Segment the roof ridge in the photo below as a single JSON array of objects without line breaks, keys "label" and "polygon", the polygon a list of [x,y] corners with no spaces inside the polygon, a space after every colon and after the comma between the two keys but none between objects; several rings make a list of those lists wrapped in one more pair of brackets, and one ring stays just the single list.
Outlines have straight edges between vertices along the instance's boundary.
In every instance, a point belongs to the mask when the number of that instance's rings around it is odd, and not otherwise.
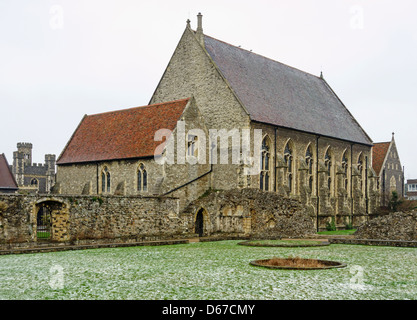
[{"label": "roof ridge", "polygon": [[315,75],[311,73],[289,65],[285,63],[279,61],[268,57],[258,53],[251,51],[235,45],[231,44],[227,42],[213,37],[208,35],[204,34],[204,36],[223,43],[230,46],[235,48],[258,56],[273,62],[278,63],[291,69],[293,69],[300,72],[313,77],[320,79],[320,76]]},{"label": "roof ridge", "polygon": [[190,97],[188,98],[187,98],[175,100],[159,103],[151,104],[152,105],[147,105],[132,107],[116,110],[103,112],[87,115],[86,116],[88,117],[92,116],[108,114],[113,113],[122,112],[130,110],[139,109],[143,109],[145,108],[158,106],[171,104],[180,102],[184,101],[188,101],[192,98]]},{"label": "roof ridge", "polygon": [[[237,47],[221,40],[205,35],[205,48],[239,98],[247,109],[252,121],[266,122],[283,127],[288,127],[308,132],[353,142],[369,146],[374,145],[371,138],[323,77],[315,75],[251,51]],[[307,111],[312,114],[311,119],[308,123],[299,115]],[[321,124],[319,115],[324,115],[324,111],[328,120],[326,125]],[[250,94],[254,91],[262,91],[262,94]],[[279,94],[276,90],[281,90]]]}]

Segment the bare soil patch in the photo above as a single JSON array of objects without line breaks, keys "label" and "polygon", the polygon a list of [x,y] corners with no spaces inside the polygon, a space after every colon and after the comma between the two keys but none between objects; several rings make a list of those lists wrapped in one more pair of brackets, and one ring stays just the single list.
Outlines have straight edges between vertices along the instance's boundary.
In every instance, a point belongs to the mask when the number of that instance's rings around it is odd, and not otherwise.
[{"label": "bare soil patch", "polygon": [[308,259],[297,257],[292,257],[284,258],[272,257],[274,258],[252,261],[250,263],[251,265],[264,267],[268,268],[279,269],[298,269],[303,270],[322,269],[337,268],[346,267],[346,264],[341,262],[324,260],[312,259]]}]

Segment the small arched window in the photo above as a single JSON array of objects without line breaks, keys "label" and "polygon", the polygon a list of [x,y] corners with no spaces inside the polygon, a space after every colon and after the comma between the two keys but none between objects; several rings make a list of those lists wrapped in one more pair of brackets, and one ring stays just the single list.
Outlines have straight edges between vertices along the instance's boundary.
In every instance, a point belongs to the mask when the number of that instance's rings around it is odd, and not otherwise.
[{"label": "small arched window", "polygon": [[101,189],[102,193],[109,193],[111,188],[111,175],[107,167],[104,167],[101,174]]},{"label": "small arched window", "polygon": [[293,152],[289,142],[287,142],[287,143],[284,150],[284,159],[287,166],[286,168],[287,184],[290,194],[293,190],[293,175],[294,169]]},{"label": "small arched window", "polygon": [[263,190],[267,191],[271,188],[269,188],[270,180],[270,142],[268,136],[267,136],[263,139],[262,143],[261,152],[261,159],[260,185],[260,189]]},{"label": "small arched window", "polygon": [[148,189],[148,183],[147,170],[146,170],[144,165],[142,164],[140,164],[137,171],[137,190],[141,192],[146,192]]},{"label": "small arched window", "polygon": [[37,186],[38,184],[38,180],[35,178],[31,180],[31,186]]}]

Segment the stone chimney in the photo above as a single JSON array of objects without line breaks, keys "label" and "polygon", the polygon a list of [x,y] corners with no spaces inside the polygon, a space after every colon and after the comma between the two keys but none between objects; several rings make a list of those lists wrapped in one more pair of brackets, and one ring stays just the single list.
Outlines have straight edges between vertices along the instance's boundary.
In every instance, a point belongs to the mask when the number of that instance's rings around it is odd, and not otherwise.
[{"label": "stone chimney", "polygon": [[204,46],[204,40],[202,24],[202,17],[203,17],[201,13],[200,12],[197,16],[197,21],[198,19],[196,33],[197,38],[202,45]]}]

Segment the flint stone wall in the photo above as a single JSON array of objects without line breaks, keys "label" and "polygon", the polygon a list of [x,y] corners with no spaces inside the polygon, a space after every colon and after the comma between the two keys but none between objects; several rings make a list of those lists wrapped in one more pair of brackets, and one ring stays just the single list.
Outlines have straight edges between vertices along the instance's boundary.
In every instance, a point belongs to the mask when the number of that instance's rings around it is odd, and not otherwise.
[{"label": "flint stone wall", "polygon": [[194,225],[198,211],[204,209],[204,235],[211,236],[215,235],[232,236],[239,236],[257,238],[266,238],[301,237],[315,233],[314,223],[307,211],[299,201],[282,196],[272,192],[267,192],[256,189],[235,189],[227,191],[214,191],[193,202],[184,210],[184,214],[195,216],[189,228]]},{"label": "flint stone wall", "polygon": [[183,233],[183,222],[179,217],[179,210],[178,199],[174,198],[143,197],[93,196],[45,196],[25,195],[0,195],[0,246],[8,244],[35,244],[40,241],[37,238],[37,214],[41,206],[47,204],[51,209],[52,213],[51,242],[81,243],[102,242],[115,242],[140,241],[181,238],[185,238],[189,235]]},{"label": "flint stone wall", "polygon": [[387,240],[394,240],[413,241],[417,240],[417,212],[409,212],[405,213],[401,212],[398,212],[374,218],[360,226],[353,236],[357,239],[364,239]]},{"label": "flint stone wall", "polygon": [[147,241],[196,238],[197,212],[204,211],[203,236],[246,238],[266,238],[299,237],[315,233],[313,220],[299,201],[281,196],[273,192],[267,192],[256,189],[235,189],[227,191],[212,191],[192,203],[181,212],[179,198],[169,197],[87,196],[41,195],[0,195],[0,248],[21,247],[35,247],[45,243],[37,237],[37,214],[42,207],[46,206],[51,214],[52,223],[49,242],[54,242],[64,245],[106,243],[130,243]]}]

